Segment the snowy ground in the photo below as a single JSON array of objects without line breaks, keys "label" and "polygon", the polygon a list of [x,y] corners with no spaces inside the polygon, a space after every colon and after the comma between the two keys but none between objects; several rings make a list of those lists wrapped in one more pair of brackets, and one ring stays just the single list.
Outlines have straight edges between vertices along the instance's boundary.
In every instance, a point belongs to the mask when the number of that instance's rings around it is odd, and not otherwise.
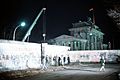
[{"label": "snowy ground", "polygon": [[[61,67],[62,66],[56,67],[49,67],[49,69],[45,71],[42,71],[42,74],[41,72],[35,75],[25,77],[17,78],[13,78],[10,80],[118,80],[118,75],[117,77],[120,67],[120,65],[116,64],[106,64],[106,70],[105,72],[101,72],[99,71],[100,67],[100,65],[98,64],[81,64],[77,65],[73,65]],[[1,80],[6,80],[4,79],[0,79]]]}]

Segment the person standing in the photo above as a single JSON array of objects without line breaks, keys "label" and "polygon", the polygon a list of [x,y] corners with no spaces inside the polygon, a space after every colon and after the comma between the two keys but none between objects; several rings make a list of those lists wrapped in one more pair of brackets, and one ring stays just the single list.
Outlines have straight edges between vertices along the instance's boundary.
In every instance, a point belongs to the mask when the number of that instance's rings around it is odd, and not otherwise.
[{"label": "person standing", "polygon": [[45,57],[44,55],[43,60],[42,70],[46,70],[47,69],[46,62],[46,55]]},{"label": "person standing", "polygon": [[70,59],[69,54],[67,58],[68,64],[69,66],[70,63]]},{"label": "person standing", "polygon": [[49,58],[47,54],[45,58],[46,62],[46,67],[50,66],[49,65]]},{"label": "person standing", "polygon": [[58,57],[58,66],[62,65],[61,64],[61,59],[62,58]]},{"label": "person standing", "polygon": [[105,59],[103,55],[100,60],[101,66],[100,71],[105,71]]},{"label": "person standing", "polygon": [[65,66],[66,59],[65,55],[63,58],[63,63]]},{"label": "person standing", "polygon": [[61,63],[63,67],[64,65],[64,58],[62,54],[61,56]]}]

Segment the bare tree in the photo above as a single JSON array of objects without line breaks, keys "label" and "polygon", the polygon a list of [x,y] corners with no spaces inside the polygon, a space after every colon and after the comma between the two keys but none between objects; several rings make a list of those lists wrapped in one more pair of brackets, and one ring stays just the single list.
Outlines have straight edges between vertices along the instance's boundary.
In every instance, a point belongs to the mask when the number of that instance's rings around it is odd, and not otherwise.
[{"label": "bare tree", "polygon": [[104,0],[104,3],[108,13],[106,14],[110,17],[111,17],[116,24],[119,29],[120,29],[120,1],[118,0]]}]

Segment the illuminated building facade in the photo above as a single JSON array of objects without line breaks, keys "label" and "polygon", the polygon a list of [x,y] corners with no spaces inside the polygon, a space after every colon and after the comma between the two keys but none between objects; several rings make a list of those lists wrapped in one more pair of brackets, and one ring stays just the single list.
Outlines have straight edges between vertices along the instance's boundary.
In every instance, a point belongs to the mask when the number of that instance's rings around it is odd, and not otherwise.
[{"label": "illuminated building facade", "polygon": [[70,36],[68,35],[62,35],[48,41],[48,43],[56,45],[68,46],[71,47],[71,50],[100,50],[107,49],[107,44],[103,44],[103,37],[104,33],[102,33],[99,27],[95,25],[88,22],[84,22],[80,21],[76,23],[71,24],[74,26],[68,30],[70,31]]}]

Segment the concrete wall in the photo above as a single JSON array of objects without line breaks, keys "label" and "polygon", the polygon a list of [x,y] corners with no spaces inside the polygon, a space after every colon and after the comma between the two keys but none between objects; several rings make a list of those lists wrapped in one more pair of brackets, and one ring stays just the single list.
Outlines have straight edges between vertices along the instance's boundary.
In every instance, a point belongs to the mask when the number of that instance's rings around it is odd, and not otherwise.
[{"label": "concrete wall", "polygon": [[117,56],[115,55],[120,55],[120,50],[88,50],[86,51],[69,51],[68,53],[70,57],[72,63],[73,62],[77,62],[75,61],[82,62],[99,62],[100,60],[100,56],[103,55],[105,56],[106,62],[116,62],[116,60]]},{"label": "concrete wall", "polygon": [[30,43],[20,42],[16,41],[0,40],[0,66],[1,70],[16,70],[20,69],[19,70],[23,69],[32,68],[36,68],[40,67],[41,61],[41,49],[40,44]]},{"label": "concrete wall", "polygon": [[0,69],[1,71],[16,70],[21,70],[31,68],[41,68],[41,53],[42,55],[41,50],[42,48],[44,55],[42,56],[48,56],[50,60],[50,64],[54,64],[53,58],[56,57],[61,57],[61,55],[65,57],[67,57],[69,54],[71,62],[77,62],[75,61],[84,62],[99,62],[100,58],[100,55],[104,55],[106,59],[106,62],[115,62],[116,60],[116,55],[120,55],[120,50],[96,50],[88,51],[90,50],[86,51],[67,51],[71,48],[66,46],[49,45],[46,43],[42,44],[32,43],[16,41],[4,40],[0,40]]},{"label": "concrete wall", "polygon": [[[65,46],[47,45],[49,44],[45,43],[41,44],[43,45],[35,43],[22,42],[18,41],[4,40],[0,40],[0,69],[1,71],[16,70],[21,70],[31,68],[40,68],[42,67],[41,60],[41,51],[42,49],[43,50],[44,55],[42,56],[46,56],[46,55],[52,58],[55,56],[59,55],[62,54],[60,55],[65,55],[70,48]],[[41,46],[43,48],[41,49]]]}]

